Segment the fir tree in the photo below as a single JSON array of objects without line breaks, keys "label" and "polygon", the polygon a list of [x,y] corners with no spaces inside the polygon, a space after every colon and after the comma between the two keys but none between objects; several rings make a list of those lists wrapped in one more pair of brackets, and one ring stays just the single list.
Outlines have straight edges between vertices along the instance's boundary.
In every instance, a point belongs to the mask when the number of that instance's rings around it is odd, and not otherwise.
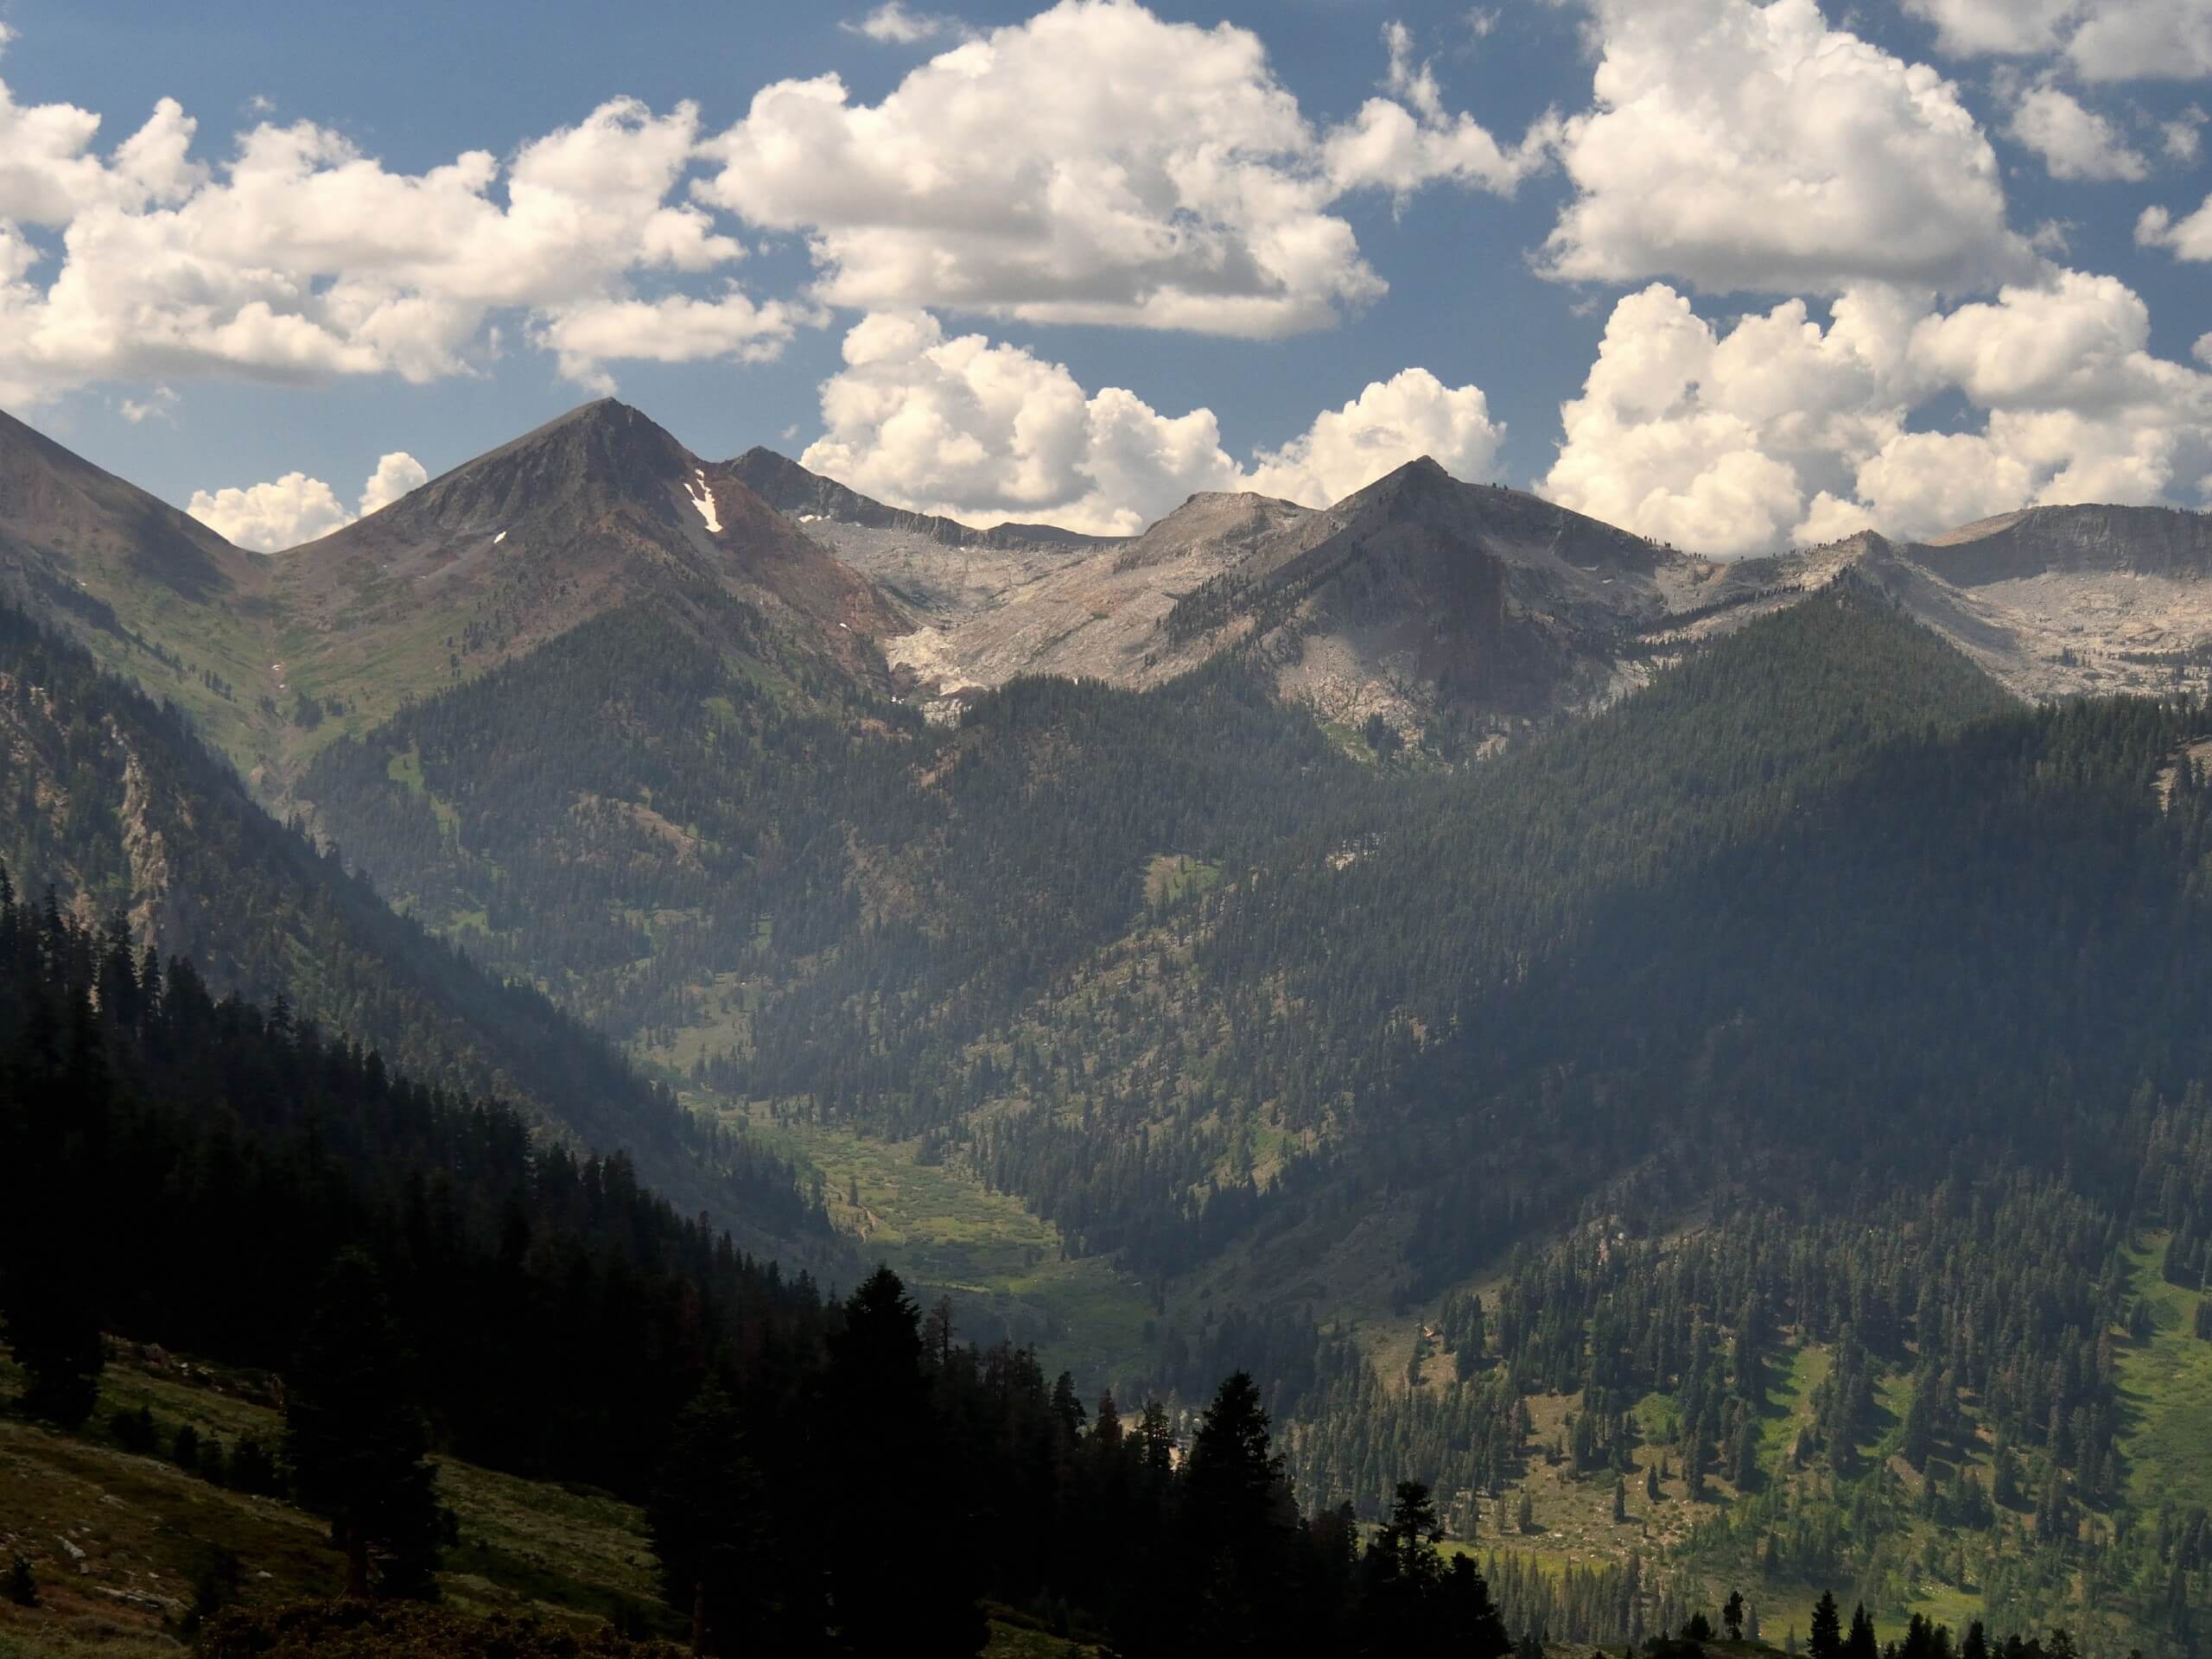
[{"label": "fir tree", "polygon": [[333,1542],[346,1555],[346,1594],[358,1599],[370,1594],[372,1551],[384,1558],[377,1587],[387,1595],[424,1596],[435,1594],[437,1513],[424,1424],[415,1402],[413,1371],[376,1267],[365,1253],[341,1252],[322,1280],[316,1304],[287,1381],[285,1451],[301,1505],[329,1521]]},{"label": "fir tree", "polygon": [[1838,1659],[1844,1650],[1840,1611],[1832,1592],[1823,1591],[1813,1611],[1807,1649],[1812,1659]]},{"label": "fir tree", "polygon": [[[879,1266],[844,1303],[842,1328],[830,1337],[826,1392],[836,1452],[833,1489],[850,1495],[878,1491],[921,1495],[953,1484],[948,1456],[929,1406],[919,1312],[888,1266]],[[868,1655],[898,1650],[949,1654],[977,1652],[988,1637],[988,1625],[977,1605],[978,1550],[960,1516],[940,1513],[894,1552],[835,1551],[829,1557],[830,1601],[840,1651]]]},{"label": "fir tree", "polygon": [[1871,1616],[1862,1603],[1855,1605],[1848,1634],[1845,1639],[1842,1650],[1846,1659],[1880,1659],[1879,1645]]}]

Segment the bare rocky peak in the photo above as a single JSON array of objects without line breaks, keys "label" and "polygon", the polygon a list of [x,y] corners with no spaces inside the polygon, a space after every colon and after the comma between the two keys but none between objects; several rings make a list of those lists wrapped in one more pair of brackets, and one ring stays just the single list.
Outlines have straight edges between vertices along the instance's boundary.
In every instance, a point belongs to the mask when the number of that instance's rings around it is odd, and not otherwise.
[{"label": "bare rocky peak", "polygon": [[1277,537],[1318,524],[1324,516],[1314,509],[1255,493],[1209,492],[1193,494],[1181,505],[1118,549],[1114,564],[1117,572],[1141,569],[1197,551],[1233,563]]},{"label": "bare rocky peak", "polygon": [[977,528],[948,518],[898,508],[874,499],[773,451],[758,446],[728,464],[732,474],[779,511],[810,526],[817,522],[898,532],[952,547],[985,547],[1007,550],[1084,549],[1115,539],[1089,536],[1049,524],[1009,522],[990,528]]},{"label": "bare rocky peak", "polygon": [[2048,573],[2120,572],[2195,580],[2212,575],[2212,515],[2159,507],[2079,505],[2034,508],[1985,520],[1927,539],[1911,555],[1931,571],[1962,587],[2024,579]]},{"label": "bare rocky peak", "polygon": [[432,480],[358,524],[334,532],[301,552],[342,556],[357,544],[393,544],[429,537],[512,535],[524,525],[588,525],[626,506],[644,508],[681,523],[671,495],[702,467],[674,437],[639,411],[610,398],[588,404]]}]

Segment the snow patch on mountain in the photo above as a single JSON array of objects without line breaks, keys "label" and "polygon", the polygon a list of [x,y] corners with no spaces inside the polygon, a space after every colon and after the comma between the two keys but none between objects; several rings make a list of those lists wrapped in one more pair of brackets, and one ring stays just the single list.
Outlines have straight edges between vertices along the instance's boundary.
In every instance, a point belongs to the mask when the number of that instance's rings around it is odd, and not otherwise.
[{"label": "snow patch on mountain", "polygon": [[707,482],[703,468],[696,472],[697,485],[696,493],[688,482],[685,488],[693,505],[702,518],[709,533],[719,534],[721,529],[711,490]]}]

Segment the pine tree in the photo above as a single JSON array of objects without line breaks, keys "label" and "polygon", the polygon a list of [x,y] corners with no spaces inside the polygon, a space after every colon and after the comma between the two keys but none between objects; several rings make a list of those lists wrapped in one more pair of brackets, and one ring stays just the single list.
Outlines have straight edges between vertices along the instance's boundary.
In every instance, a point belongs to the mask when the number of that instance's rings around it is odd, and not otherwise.
[{"label": "pine tree", "polygon": [[1740,1591],[1732,1590],[1722,1609],[1722,1619],[1731,1641],[1738,1642],[1745,1638],[1745,1606]]},{"label": "pine tree", "polygon": [[437,1523],[434,1468],[426,1461],[427,1433],[415,1400],[413,1371],[374,1263],[361,1251],[341,1253],[325,1276],[295,1363],[287,1376],[285,1446],[300,1504],[330,1522],[333,1542],[346,1555],[348,1597],[369,1595],[372,1551],[385,1557],[378,1586],[385,1594],[434,1595]]},{"label": "pine tree", "polygon": [[1613,1491],[1612,1510],[1612,1520],[1616,1525],[1623,1523],[1628,1519],[1627,1503],[1627,1492],[1624,1478],[1617,1476]]},{"label": "pine tree", "polygon": [[1837,1659],[1843,1650],[1840,1611],[1832,1592],[1824,1591],[1815,1605],[1812,1617],[1807,1649],[1812,1659]]},{"label": "pine tree", "polygon": [[772,1567],[775,1538],[760,1478],[744,1452],[740,1421],[734,1407],[719,1387],[710,1382],[678,1416],[671,1433],[667,1455],[645,1513],[667,1603],[690,1623],[694,1653],[739,1653],[760,1640],[772,1639],[778,1590],[785,1586],[785,1574]]},{"label": "pine tree", "polygon": [[1135,1440],[1141,1465],[1156,1478],[1165,1479],[1173,1469],[1176,1440],[1166,1406],[1157,1400],[1147,1400],[1141,1414]]},{"label": "pine tree", "polygon": [[1294,1517],[1278,1454],[1272,1448],[1269,1421],[1251,1376],[1240,1370],[1224,1381],[1201,1419],[1183,1469],[1179,1545],[1189,1641],[1198,1651],[1267,1650],[1272,1631],[1285,1617],[1281,1591],[1287,1567],[1287,1551]]},{"label": "pine tree", "polygon": [[[84,1226],[85,1217],[102,1213],[97,1174],[105,1139],[110,1082],[100,1027],[86,995],[79,988],[60,1012],[41,999],[29,1021],[38,1030],[36,1058],[0,1096],[0,1319],[10,1351],[27,1378],[20,1403],[28,1414],[73,1429],[82,1424],[95,1408],[105,1357],[100,1314],[105,1230]],[[45,928],[67,938],[52,889],[48,889]],[[58,1014],[67,1046],[66,1055],[54,1054],[50,1046]],[[67,948],[58,938],[47,947],[57,955]]]},{"label": "pine tree", "polygon": [[1862,1603],[1855,1606],[1848,1634],[1843,1646],[1844,1659],[1880,1659],[1879,1646],[1871,1616]]},{"label": "pine tree", "polygon": [[1071,1445],[1080,1437],[1088,1415],[1077,1390],[1072,1373],[1065,1370],[1059,1373],[1053,1388],[1051,1404],[1052,1415],[1059,1428],[1064,1443]]},{"label": "pine tree", "polygon": [[[838,1452],[831,1473],[836,1491],[855,1494],[877,1491],[926,1495],[954,1485],[948,1453],[930,1410],[919,1311],[888,1266],[878,1266],[844,1304],[842,1328],[830,1336],[826,1392],[830,1433]],[[831,1609],[840,1650],[858,1655],[896,1651],[972,1653],[982,1649],[988,1628],[978,1605],[979,1551],[959,1516],[938,1514],[896,1552],[832,1551],[829,1573]]]},{"label": "pine tree", "polygon": [[1110,1456],[1119,1453],[1123,1440],[1123,1430],[1113,1394],[1110,1389],[1102,1393],[1099,1398],[1090,1438],[1103,1453]]}]

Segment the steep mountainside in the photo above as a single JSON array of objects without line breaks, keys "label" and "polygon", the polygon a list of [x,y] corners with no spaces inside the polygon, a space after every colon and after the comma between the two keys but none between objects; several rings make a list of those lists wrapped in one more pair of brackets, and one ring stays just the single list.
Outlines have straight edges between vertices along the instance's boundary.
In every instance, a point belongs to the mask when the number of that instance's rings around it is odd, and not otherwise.
[{"label": "steep mountainside", "polygon": [[302,761],[340,731],[365,729],[409,700],[468,679],[608,612],[637,602],[696,636],[733,599],[765,619],[782,661],[818,663],[851,680],[880,687],[885,671],[873,641],[911,625],[869,582],[753,493],[731,464],[702,462],[639,412],[607,399],[584,407],[433,480],[391,505],[308,546],[266,557],[236,550],[204,526],[60,449],[20,423],[0,417],[0,581],[16,601],[78,636],[109,668],[183,707],[269,800],[283,801]]},{"label": "steep mountainside", "polygon": [[2030,698],[2205,685],[2212,662],[2212,515],[2143,507],[2077,506],[2036,509],[1975,524],[1901,550],[1904,557],[1945,588],[1935,603],[1952,614],[1948,624],[1933,613],[1929,618],[2015,691]]},{"label": "steep mountainside", "polygon": [[408,696],[443,687],[523,655],[585,621],[632,603],[648,604],[673,626],[710,630],[714,601],[736,598],[765,614],[795,651],[863,677],[880,671],[867,641],[898,626],[897,617],[868,585],[760,500],[727,466],[704,464],[639,412],[606,399],[582,408],[423,486],[379,512],[272,562],[270,602],[281,620],[279,683],[292,698],[332,704],[355,728],[387,715]]},{"label": "steep mountainside", "polygon": [[267,623],[262,598],[268,562],[233,546],[206,525],[67,451],[11,416],[0,412],[0,596],[51,621],[82,642],[106,666],[182,707],[233,754],[249,755],[269,711],[257,706],[264,685]]},{"label": "steep mountainside", "polygon": [[33,899],[51,887],[64,906],[91,925],[121,918],[124,948],[192,957],[215,993],[287,1000],[297,1016],[369,1047],[431,1084],[513,1100],[552,1133],[605,1151],[625,1149],[683,1205],[713,1209],[756,1248],[771,1241],[749,1229],[746,1211],[787,1211],[789,1174],[774,1174],[779,1191],[764,1198],[726,1173],[727,1149],[702,1136],[666,1092],[643,1083],[606,1039],[577,1025],[525,983],[494,980],[447,944],[392,912],[365,880],[256,805],[229,767],[203,748],[175,710],[158,707],[99,671],[89,656],[12,610],[0,609],[0,754],[6,763],[0,854],[19,890]]},{"label": "steep mountainside", "polygon": [[1127,544],[1101,550],[953,612],[886,645],[890,658],[940,696],[1001,683],[1022,673],[1053,673],[1139,686],[1159,683],[1230,648],[1257,652],[1285,696],[1347,725],[1376,715],[1409,730],[1440,715],[1496,724],[1584,705],[1617,690],[1621,663],[1635,634],[1673,608],[1700,601],[1719,571],[1519,493],[1459,483],[1428,461],[1413,463],[1325,512],[1252,496],[1198,496]]}]

